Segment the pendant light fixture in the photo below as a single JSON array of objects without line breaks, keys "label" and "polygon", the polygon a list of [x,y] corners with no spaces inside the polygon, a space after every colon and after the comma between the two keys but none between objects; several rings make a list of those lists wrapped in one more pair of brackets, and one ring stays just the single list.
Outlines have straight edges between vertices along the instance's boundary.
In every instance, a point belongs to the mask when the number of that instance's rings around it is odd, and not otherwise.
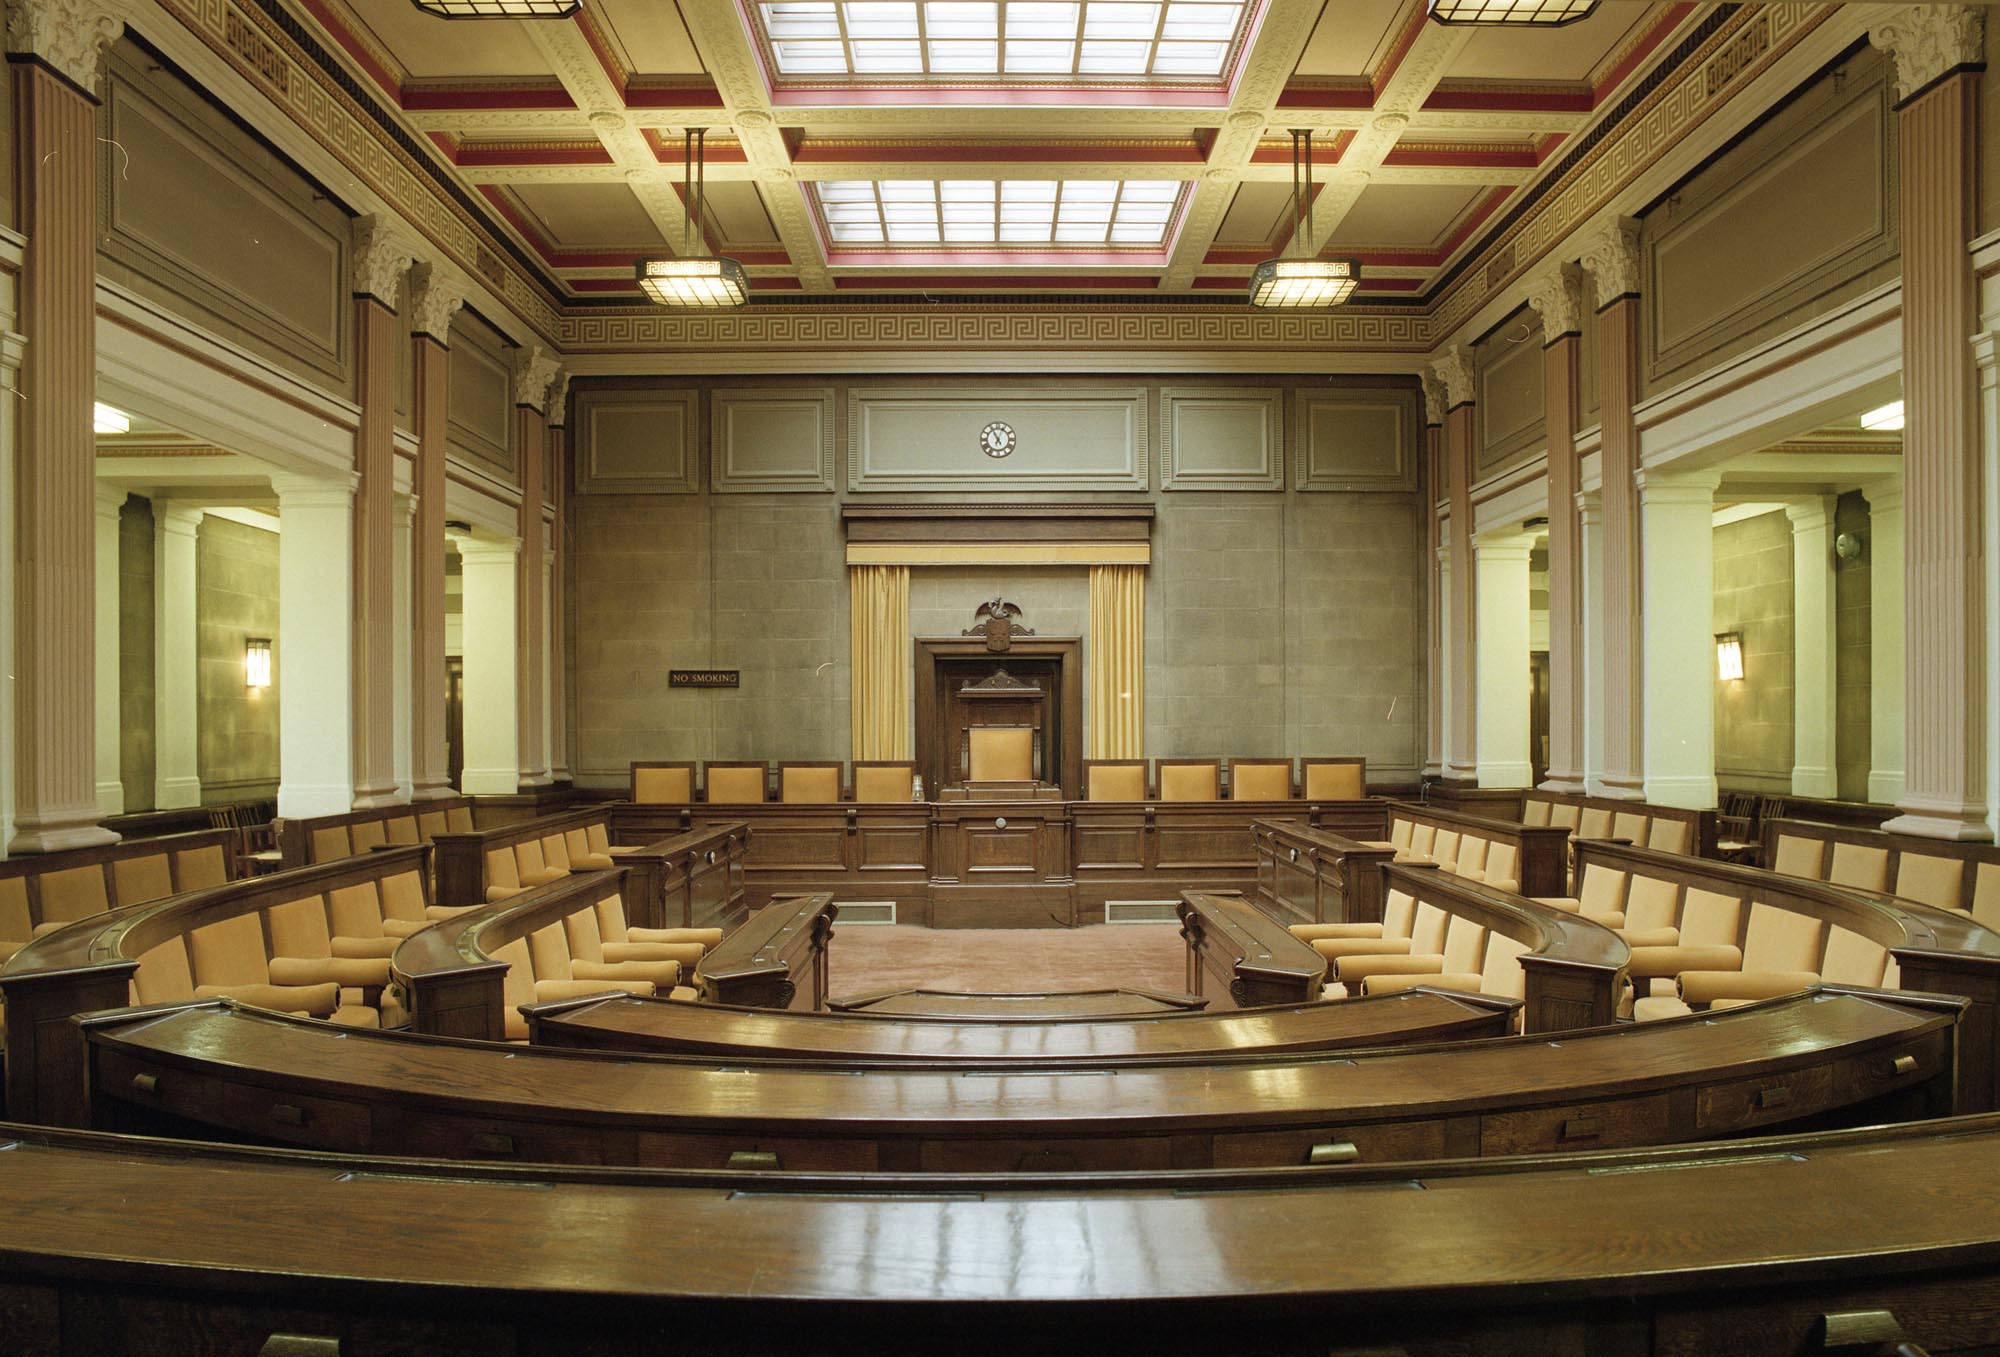
[{"label": "pendant light fixture", "polygon": [[744,305],[748,297],[748,276],[740,263],[732,258],[697,254],[702,206],[705,129],[689,128],[684,136],[684,231],[679,258],[641,258],[636,265],[637,283],[650,299],[662,305],[693,309],[720,309]]},{"label": "pendant light fixture", "polygon": [[568,18],[580,9],[580,0],[412,0],[420,12],[447,19],[482,19],[549,20]]},{"label": "pendant light fixture", "polygon": [[1311,130],[1292,129],[1294,230],[1292,238],[1293,254],[1275,257],[1257,265],[1250,280],[1249,299],[1252,306],[1271,308],[1308,308],[1333,306],[1345,301],[1357,288],[1361,266],[1353,259],[1321,259],[1306,253],[1313,247]]},{"label": "pendant light fixture", "polygon": [[1597,8],[1598,0],[1429,0],[1428,8],[1430,20],[1442,25],[1509,27],[1560,27],[1586,18]]}]

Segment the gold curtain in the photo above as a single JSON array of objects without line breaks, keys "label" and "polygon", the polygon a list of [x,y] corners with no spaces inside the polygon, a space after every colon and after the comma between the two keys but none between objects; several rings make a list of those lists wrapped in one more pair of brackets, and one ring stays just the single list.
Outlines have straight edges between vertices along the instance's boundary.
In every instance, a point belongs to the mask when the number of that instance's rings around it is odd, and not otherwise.
[{"label": "gold curtain", "polygon": [[1086,742],[1089,758],[1138,758],[1144,754],[1144,663],[1145,567],[1134,565],[1100,565],[1091,567],[1089,578],[1090,612],[1090,727]]},{"label": "gold curtain", "polygon": [[912,757],[911,661],[909,627],[909,567],[900,565],[850,565],[851,695],[852,759],[908,759]]}]

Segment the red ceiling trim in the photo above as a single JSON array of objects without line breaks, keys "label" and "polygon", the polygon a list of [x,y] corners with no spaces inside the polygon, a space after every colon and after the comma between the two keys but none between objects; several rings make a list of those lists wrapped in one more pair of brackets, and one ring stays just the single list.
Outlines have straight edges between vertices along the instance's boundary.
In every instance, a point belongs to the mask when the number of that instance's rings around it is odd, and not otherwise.
[{"label": "red ceiling trim", "polygon": [[648,82],[641,78],[636,78],[623,89],[626,106],[631,109],[692,108],[721,108],[726,105],[714,84],[680,84],[665,82]]},{"label": "red ceiling trim", "polygon": [[1434,146],[1422,144],[1399,145],[1387,153],[1382,162],[1387,166],[1493,168],[1500,167],[1533,168],[1540,164],[1542,158],[1532,146],[1480,148]]},{"label": "red ceiling trim", "polygon": [[377,56],[371,46],[366,43],[319,0],[302,0],[303,7],[333,38],[338,46],[349,54],[372,80],[393,99],[400,101],[402,90],[401,81]]},{"label": "red ceiling trim", "polygon": [[1594,105],[1602,103],[1665,42],[1671,32],[1700,7],[1692,3],[1678,3],[1670,6],[1656,18],[1652,25],[1593,86]]},{"label": "red ceiling trim", "polygon": [[493,166],[512,166],[517,167],[611,165],[615,160],[601,143],[551,143],[544,145],[483,146],[476,144],[460,144],[452,151],[452,163],[462,167]]},{"label": "red ceiling trim", "polygon": [[1316,110],[1365,110],[1374,107],[1374,89],[1365,82],[1344,82],[1336,84],[1302,81],[1286,85],[1277,101],[1277,107]]},{"label": "red ceiling trim", "polygon": [[[704,158],[707,163],[748,164],[747,154],[739,139],[703,139]],[[642,133],[658,161],[678,167],[684,164],[684,147],[678,140],[667,137],[656,128],[642,128]]]},{"label": "red ceiling trim", "polygon": [[[568,286],[577,293],[641,295],[635,281],[624,279],[581,279],[568,282]],[[752,293],[789,292],[803,292],[803,286],[799,279],[779,276],[768,277],[758,276],[750,280]]]},{"label": "red ceiling trim", "polygon": [[1149,275],[1007,274],[1002,275],[892,275],[846,276],[835,279],[835,290],[861,291],[902,290],[933,292],[949,290],[1028,290],[1033,291],[1066,290],[1106,291],[1157,290],[1159,280]]},{"label": "red ceiling trim", "polygon": [[418,85],[404,88],[400,96],[400,105],[405,111],[568,110],[576,108],[574,102],[559,84],[551,83],[545,86],[509,88],[453,86],[441,88]]},{"label": "red ceiling trim", "polygon": [[600,65],[619,93],[621,102],[629,103],[625,95],[630,76],[618,61],[608,38],[597,26],[589,10],[580,8],[572,17],[572,21],[582,33]]},{"label": "red ceiling trim", "polygon": [[1371,105],[1392,80],[1395,73],[1416,43],[1428,21],[1426,5],[1420,2],[1401,31],[1384,62],[1369,78],[1371,89]]},{"label": "red ceiling trim", "polygon": [[1595,96],[1588,88],[1565,86],[1522,87],[1517,85],[1500,88],[1442,84],[1426,98],[1423,111],[1505,111],[1559,113],[1589,113],[1595,106]]}]

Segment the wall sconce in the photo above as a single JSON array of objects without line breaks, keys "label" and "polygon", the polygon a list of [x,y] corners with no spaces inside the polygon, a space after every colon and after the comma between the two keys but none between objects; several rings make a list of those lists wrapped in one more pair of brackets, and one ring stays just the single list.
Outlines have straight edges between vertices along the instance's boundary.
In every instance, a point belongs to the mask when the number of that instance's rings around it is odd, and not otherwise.
[{"label": "wall sconce", "polygon": [[1720,680],[1743,680],[1744,670],[1741,633],[1729,632],[1715,635],[1718,676]]},{"label": "wall sconce", "polygon": [[272,659],[271,642],[269,638],[248,637],[245,642],[245,654],[244,658],[246,685],[252,689],[268,689],[272,684]]}]

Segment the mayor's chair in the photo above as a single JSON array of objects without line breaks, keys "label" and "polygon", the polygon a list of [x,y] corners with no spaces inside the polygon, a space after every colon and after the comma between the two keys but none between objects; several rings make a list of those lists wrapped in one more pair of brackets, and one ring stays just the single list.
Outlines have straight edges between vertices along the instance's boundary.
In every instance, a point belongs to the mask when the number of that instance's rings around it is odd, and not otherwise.
[{"label": "mayor's chair", "polygon": [[1030,726],[994,726],[971,726],[967,730],[967,780],[972,783],[1037,781],[1037,730]]}]

